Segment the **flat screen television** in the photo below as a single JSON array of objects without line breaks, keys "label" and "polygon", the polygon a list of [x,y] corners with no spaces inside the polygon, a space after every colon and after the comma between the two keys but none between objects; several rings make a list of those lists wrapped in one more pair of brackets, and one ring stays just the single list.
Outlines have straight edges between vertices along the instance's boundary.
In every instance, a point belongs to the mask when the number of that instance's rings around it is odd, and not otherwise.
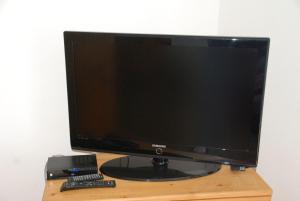
[{"label": "flat screen television", "polygon": [[73,149],[125,154],[129,156],[115,159],[107,162],[101,166],[101,171],[105,174],[119,178],[151,181],[181,179],[206,175],[218,171],[223,163],[236,167],[253,167],[257,165],[262,114],[269,44],[269,38],[262,38],[168,35],[108,33],[74,32],[66,31],[64,34],[71,145]]}]

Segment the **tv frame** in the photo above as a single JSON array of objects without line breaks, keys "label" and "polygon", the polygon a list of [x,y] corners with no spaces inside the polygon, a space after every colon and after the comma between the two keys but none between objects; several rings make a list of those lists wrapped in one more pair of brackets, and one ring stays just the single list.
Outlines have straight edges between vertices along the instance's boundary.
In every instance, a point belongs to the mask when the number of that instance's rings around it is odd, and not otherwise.
[{"label": "tv frame", "polygon": [[[230,158],[207,154],[208,151],[211,152],[223,153],[222,150],[218,150],[210,147],[203,147],[206,149],[206,153],[200,154],[196,153],[184,153],[180,155],[176,154],[168,155],[161,155],[165,158],[179,160],[183,160],[205,162],[224,164],[235,166],[256,167],[258,159],[261,130],[261,125],[263,110],[265,87],[267,72],[268,56],[269,50],[270,38],[264,37],[253,37],[209,36],[183,35],[153,34],[122,33],[92,32],[65,31],[64,34],[65,56],[67,80],[68,102],[69,121],[70,131],[70,140],[72,149],[79,150],[102,152],[148,157],[156,157],[161,154],[157,154],[157,147],[152,149],[152,153],[138,152],[125,151],[104,149],[97,147],[94,140],[84,139],[78,139],[74,133],[75,127],[75,122],[73,114],[74,102],[74,97],[72,85],[72,66],[74,65],[73,56],[72,41],[82,37],[97,37],[106,34],[125,37],[153,37],[166,38],[187,37],[214,42],[210,45],[217,47],[221,46],[234,47],[256,47],[257,45],[261,45],[260,49],[264,52],[265,57],[265,61],[262,67],[264,71],[262,94],[260,109],[259,125],[257,139],[257,147],[255,159],[250,162],[248,161],[237,160]],[[235,44],[231,42],[235,40]],[[239,152],[234,154],[240,154]]]}]

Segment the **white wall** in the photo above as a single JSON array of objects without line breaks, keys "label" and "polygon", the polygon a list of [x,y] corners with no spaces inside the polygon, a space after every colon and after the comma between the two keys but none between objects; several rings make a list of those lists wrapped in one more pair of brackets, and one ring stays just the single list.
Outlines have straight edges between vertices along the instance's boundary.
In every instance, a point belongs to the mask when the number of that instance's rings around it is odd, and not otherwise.
[{"label": "white wall", "polygon": [[41,200],[42,192],[44,187],[43,172],[45,162],[48,156],[55,154],[71,154],[69,139],[64,54],[62,32],[68,30],[119,32],[154,33],[217,35],[219,0],[189,0],[191,1],[167,0],[150,0],[146,1],[134,0],[111,0],[103,1],[99,0],[83,1],[69,0],[65,1],[53,0],[49,1],[19,0],[0,0],[0,119],[0,158],[1,162],[0,169],[1,176],[0,189],[0,201]]},{"label": "white wall", "polygon": [[237,0],[224,0],[220,1],[219,28],[219,34],[224,35],[263,36],[269,36],[271,40],[268,69],[266,93],[262,126],[262,130],[258,171],[271,186],[274,191],[273,201],[300,201],[300,195],[299,183],[300,179],[300,74],[300,0],[247,0],[243,1]]}]

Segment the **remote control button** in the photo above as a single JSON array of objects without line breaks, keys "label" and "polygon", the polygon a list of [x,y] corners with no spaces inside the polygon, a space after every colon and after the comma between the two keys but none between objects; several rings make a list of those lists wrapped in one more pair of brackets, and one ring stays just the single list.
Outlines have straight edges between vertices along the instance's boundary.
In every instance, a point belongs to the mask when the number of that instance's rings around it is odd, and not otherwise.
[{"label": "remote control button", "polygon": [[116,185],[115,181],[113,180],[109,180],[105,181],[90,181],[72,182],[64,182],[61,187],[60,191],[63,192],[63,191],[79,189],[90,188],[100,188],[111,187],[115,187]]},{"label": "remote control button", "polygon": [[103,179],[103,175],[95,174],[89,174],[91,175],[86,175],[74,176],[68,177],[68,182],[72,182],[74,181],[78,182],[83,181],[100,180]]}]

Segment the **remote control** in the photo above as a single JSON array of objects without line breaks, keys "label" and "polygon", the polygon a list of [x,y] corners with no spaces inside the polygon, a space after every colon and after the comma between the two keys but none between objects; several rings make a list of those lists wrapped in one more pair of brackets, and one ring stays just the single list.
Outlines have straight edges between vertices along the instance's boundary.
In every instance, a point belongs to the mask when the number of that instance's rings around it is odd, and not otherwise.
[{"label": "remote control", "polygon": [[99,180],[103,179],[103,175],[95,174],[90,174],[86,175],[74,176],[68,177],[67,181],[70,182],[77,182],[86,181]]},{"label": "remote control", "polygon": [[115,180],[103,180],[101,181],[90,181],[72,182],[64,182],[61,187],[60,191],[62,192],[64,191],[80,189],[91,188],[98,188],[111,187],[115,187],[116,185]]}]

